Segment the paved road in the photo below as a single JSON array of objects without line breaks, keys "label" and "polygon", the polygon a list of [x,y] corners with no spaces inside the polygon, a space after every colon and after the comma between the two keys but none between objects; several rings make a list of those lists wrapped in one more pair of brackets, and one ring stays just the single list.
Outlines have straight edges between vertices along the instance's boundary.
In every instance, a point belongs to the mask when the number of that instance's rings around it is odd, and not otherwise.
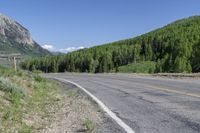
[{"label": "paved road", "polygon": [[64,74],[49,74],[45,76],[50,77],[54,77],[67,79],[77,83],[89,91],[103,102],[107,106],[114,112],[128,125],[137,133],[200,133],[200,80],[194,79],[173,79],[161,78],[149,77],[126,74],[74,74],[66,73]]}]

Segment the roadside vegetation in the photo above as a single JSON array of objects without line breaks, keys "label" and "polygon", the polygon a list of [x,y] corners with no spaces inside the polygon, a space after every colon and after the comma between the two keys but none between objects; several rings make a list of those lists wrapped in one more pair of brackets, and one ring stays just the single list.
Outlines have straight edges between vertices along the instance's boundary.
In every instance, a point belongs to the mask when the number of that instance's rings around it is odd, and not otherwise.
[{"label": "roadside vegetation", "polygon": [[[21,65],[22,69],[33,70],[40,70],[44,72],[84,72],[98,73],[105,72],[109,72],[113,70],[118,70],[120,66],[135,63],[142,63],[148,61],[156,62],[156,66],[155,73],[167,72],[172,73],[183,73],[200,72],[200,26],[200,16],[194,16],[185,19],[179,20],[164,27],[140,36],[133,38],[107,44],[100,46],[96,46],[88,49],[84,49],[63,55],[59,56],[49,56],[41,58],[37,58],[29,60],[25,60]],[[130,67],[130,65],[127,66]]]},{"label": "roadside vegetation", "polygon": [[58,88],[54,82],[49,82],[42,78],[37,74],[33,74],[23,71],[19,71],[15,72],[14,70],[5,68],[0,66],[0,132],[5,133],[17,132],[24,133],[28,133],[36,130],[42,127],[45,127],[46,122],[45,118],[50,120],[51,116],[50,109],[49,111],[49,106],[56,104],[57,100],[56,96],[51,94],[55,94]]},{"label": "roadside vegetation", "polygon": [[0,66],[0,133],[30,133],[35,132],[39,133],[48,132],[79,132],[77,131],[85,132],[110,131],[104,124],[109,120],[104,115],[99,109],[97,105],[95,104],[84,94],[75,86],[69,86],[60,82],[53,80],[44,79],[40,75],[40,71],[29,72],[20,70],[16,71],[6,68]]},{"label": "roadside vegetation", "polygon": [[156,64],[155,62],[147,61],[146,62],[134,63],[122,66],[120,66],[117,70],[115,69],[111,72],[115,72],[118,71],[116,72],[127,73],[154,73],[156,69]]},{"label": "roadside vegetation", "polygon": [[87,119],[86,119],[83,124],[85,128],[86,131],[91,132],[94,130],[94,126],[91,120]]}]

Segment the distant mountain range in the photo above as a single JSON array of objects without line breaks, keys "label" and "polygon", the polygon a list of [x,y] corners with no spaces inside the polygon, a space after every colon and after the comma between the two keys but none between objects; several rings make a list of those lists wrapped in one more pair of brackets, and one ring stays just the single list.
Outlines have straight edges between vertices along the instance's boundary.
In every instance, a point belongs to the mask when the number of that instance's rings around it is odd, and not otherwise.
[{"label": "distant mountain range", "polygon": [[3,52],[12,53],[21,53],[22,55],[29,56],[39,56],[50,55],[51,53],[47,50],[42,48],[38,43],[33,40],[28,30],[21,25],[17,22],[12,19],[1,13],[0,14],[0,52],[3,51]]}]

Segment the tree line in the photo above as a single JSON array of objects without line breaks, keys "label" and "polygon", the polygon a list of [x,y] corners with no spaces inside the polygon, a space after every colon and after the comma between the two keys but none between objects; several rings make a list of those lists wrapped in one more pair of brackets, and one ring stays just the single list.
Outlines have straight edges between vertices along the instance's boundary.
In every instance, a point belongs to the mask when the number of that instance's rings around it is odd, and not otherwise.
[{"label": "tree line", "polygon": [[156,62],[156,68],[155,72],[200,72],[200,16],[195,16],[185,19],[179,20],[164,27],[140,36],[133,38],[110,43],[99,46],[91,47],[93,48],[84,49],[66,54],[67,55],[49,56],[26,60],[21,63],[21,68],[29,70],[40,70],[47,73],[50,72],[86,72],[97,73],[108,72],[113,69],[117,72],[119,66],[128,65],[126,64],[148,61],[152,61]]}]

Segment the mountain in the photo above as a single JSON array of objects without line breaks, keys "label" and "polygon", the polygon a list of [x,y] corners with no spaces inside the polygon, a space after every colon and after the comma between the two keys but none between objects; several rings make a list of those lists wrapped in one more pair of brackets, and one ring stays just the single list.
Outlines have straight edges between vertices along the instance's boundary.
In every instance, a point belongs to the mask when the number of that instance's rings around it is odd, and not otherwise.
[{"label": "mountain", "polygon": [[[151,72],[200,72],[200,16],[193,16],[188,18],[187,18],[176,21],[163,27],[137,37],[132,38],[110,43],[94,47],[73,52],[63,56],[55,56],[25,61],[22,65],[23,68],[31,70],[32,68],[39,69],[45,72],[62,72],[66,71],[75,72],[109,72],[112,70],[118,71],[119,67],[133,63],[134,64],[144,62],[150,61],[155,63],[155,69],[151,70]],[[47,64],[53,64],[50,66]]]},{"label": "mountain", "polygon": [[39,45],[32,39],[30,34],[28,30],[12,19],[0,13],[0,51],[5,51],[9,53],[20,53],[24,55],[35,56],[41,56],[50,54],[50,52],[44,49]]}]

